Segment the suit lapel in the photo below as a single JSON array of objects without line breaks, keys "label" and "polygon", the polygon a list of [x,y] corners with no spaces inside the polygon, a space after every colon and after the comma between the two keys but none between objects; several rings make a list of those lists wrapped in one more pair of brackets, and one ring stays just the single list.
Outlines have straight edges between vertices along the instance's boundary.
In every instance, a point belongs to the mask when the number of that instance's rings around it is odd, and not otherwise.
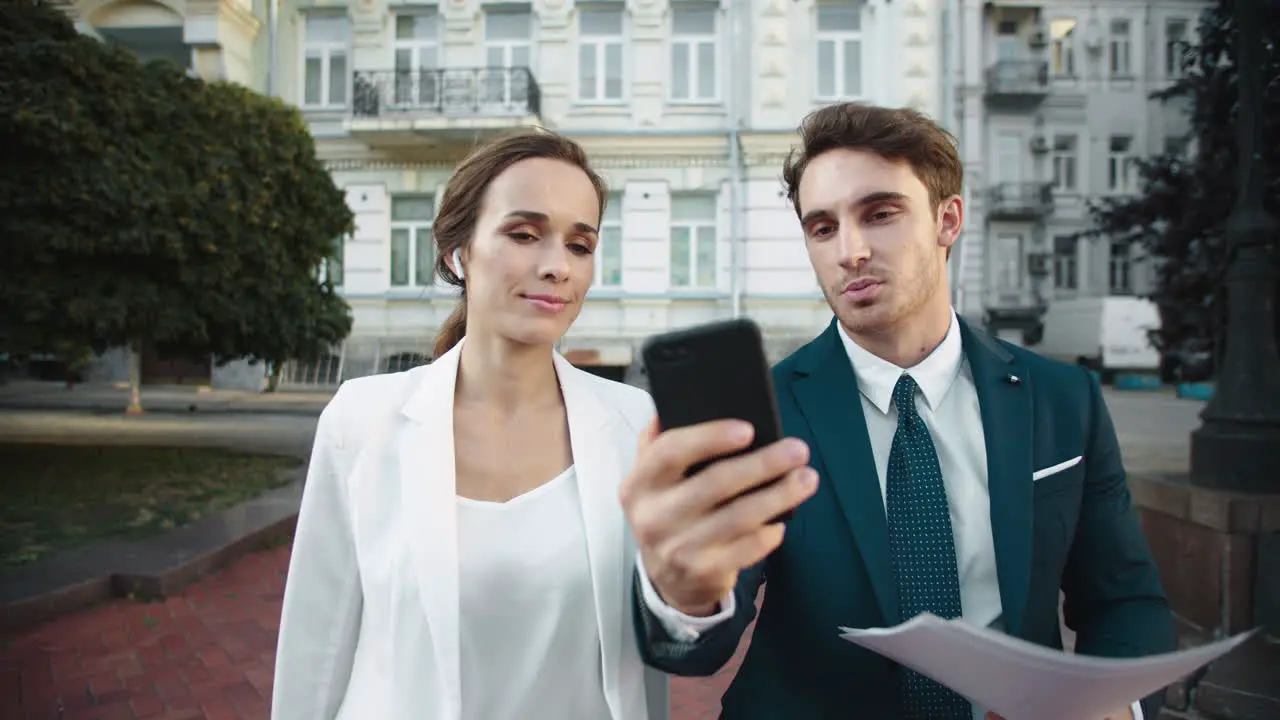
[{"label": "suit lapel", "polygon": [[1033,532],[1032,434],[1033,380],[1025,366],[988,336],[961,322],[963,344],[980,404],[988,468],[988,483],[991,507],[990,512],[1005,633],[1012,635],[1019,634],[1027,599],[1031,567]]},{"label": "suit lapel", "polygon": [[628,597],[623,529],[625,522],[617,495],[616,482],[620,477],[616,440],[613,433],[612,410],[606,407],[590,385],[588,377],[557,353],[555,362],[568,419],[570,440],[586,537],[597,624],[601,640],[602,672],[606,697],[615,718],[622,715],[619,681],[623,632],[622,606]]},{"label": "suit lapel", "polygon": [[460,343],[422,370],[423,380],[401,410],[411,421],[400,435],[398,446],[400,481],[406,505],[422,515],[421,521],[412,526],[410,541],[419,593],[431,633],[435,661],[440,671],[444,705],[442,718],[459,718],[461,709],[458,540],[453,420],[454,395],[461,347]]},{"label": "suit lapel", "polygon": [[900,623],[900,608],[892,570],[887,524],[881,491],[856,379],[847,355],[835,333],[839,331],[834,322],[806,351],[807,355],[796,365],[799,376],[793,385],[799,407],[817,444],[817,454],[828,471],[828,482],[836,496],[868,571],[876,598],[887,625]]}]

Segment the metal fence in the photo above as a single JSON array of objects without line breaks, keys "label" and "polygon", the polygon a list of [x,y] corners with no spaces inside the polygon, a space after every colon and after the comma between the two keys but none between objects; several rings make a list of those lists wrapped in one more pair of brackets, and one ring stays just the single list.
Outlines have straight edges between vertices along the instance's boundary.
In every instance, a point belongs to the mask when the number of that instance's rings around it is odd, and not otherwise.
[{"label": "metal fence", "polygon": [[410,337],[382,337],[378,338],[350,338],[328,354],[313,362],[288,362],[281,372],[281,386],[294,388],[335,388],[345,380],[369,375],[401,371],[431,362],[434,338]]}]

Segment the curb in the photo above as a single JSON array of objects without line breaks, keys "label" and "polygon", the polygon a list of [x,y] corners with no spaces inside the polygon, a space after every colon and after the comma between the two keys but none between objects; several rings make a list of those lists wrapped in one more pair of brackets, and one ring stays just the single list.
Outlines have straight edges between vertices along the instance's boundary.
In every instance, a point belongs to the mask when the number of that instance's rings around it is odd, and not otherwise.
[{"label": "curb", "polygon": [[[290,479],[289,484],[174,530],[133,541],[107,539],[0,572],[0,638],[10,637],[53,619],[120,596],[149,600],[166,598],[197,579],[275,541],[293,537],[306,471],[305,458],[302,466],[281,472]],[[292,453],[276,453],[295,458]]]},{"label": "curb", "polygon": [[[202,406],[196,401],[185,407],[178,405],[166,405],[144,406],[146,412],[141,416],[154,415],[228,414],[284,415],[318,417],[324,406],[266,406],[244,405],[214,405]],[[78,404],[61,404],[14,401],[0,401],[0,410],[9,410],[51,412],[86,412],[98,414],[108,414],[125,415],[124,405],[112,403],[90,402]]]}]

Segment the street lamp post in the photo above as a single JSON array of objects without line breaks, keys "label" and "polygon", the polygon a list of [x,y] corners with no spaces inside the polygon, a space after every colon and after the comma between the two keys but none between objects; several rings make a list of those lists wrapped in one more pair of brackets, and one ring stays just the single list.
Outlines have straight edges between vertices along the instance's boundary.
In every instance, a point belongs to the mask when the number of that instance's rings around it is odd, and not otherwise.
[{"label": "street lamp post", "polygon": [[1218,368],[1215,394],[1201,414],[1203,425],[1191,434],[1191,483],[1199,487],[1259,493],[1280,493],[1280,381],[1280,353],[1276,341],[1276,263],[1269,246],[1280,233],[1280,225],[1263,207],[1264,180],[1262,172],[1263,125],[1262,42],[1258,12],[1259,0],[1235,0],[1234,20],[1237,30],[1235,58],[1238,76],[1237,144],[1239,155],[1239,197],[1226,225],[1226,239],[1231,252],[1226,280],[1228,319],[1224,356]]}]

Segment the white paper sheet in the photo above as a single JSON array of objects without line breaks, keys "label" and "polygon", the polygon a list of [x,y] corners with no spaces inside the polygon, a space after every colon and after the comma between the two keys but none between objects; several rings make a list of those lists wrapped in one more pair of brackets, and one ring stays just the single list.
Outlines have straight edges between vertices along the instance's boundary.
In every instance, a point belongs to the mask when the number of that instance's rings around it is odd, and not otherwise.
[{"label": "white paper sheet", "polygon": [[876,652],[950,687],[980,708],[996,713],[1009,720],[1082,720],[1101,718],[1182,678],[1237,647],[1256,631],[1251,631],[1199,647],[1166,654],[1132,659],[1100,658],[1057,651],[984,628],[978,628],[958,620],[945,621],[927,612],[893,628],[860,629],[840,628],[842,638]]}]

